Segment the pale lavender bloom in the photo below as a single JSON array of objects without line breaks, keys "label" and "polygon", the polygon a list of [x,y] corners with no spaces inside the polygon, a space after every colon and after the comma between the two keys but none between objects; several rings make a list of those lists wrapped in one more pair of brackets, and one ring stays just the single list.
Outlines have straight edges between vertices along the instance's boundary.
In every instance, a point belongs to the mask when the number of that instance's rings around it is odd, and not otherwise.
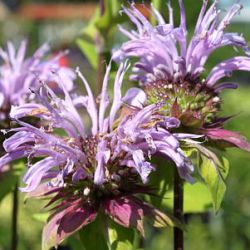
[{"label": "pale lavender bloom", "polygon": [[8,42],[6,51],[0,48],[0,55],[2,62],[0,68],[0,122],[7,118],[11,105],[19,105],[31,101],[32,97],[29,88],[35,88],[39,86],[39,82],[38,79],[53,83],[58,82],[53,73],[51,72],[56,72],[60,74],[60,76],[64,78],[67,89],[70,90],[73,88],[73,81],[75,77],[75,72],[66,67],[60,65],[60,59],[64,54],[64,52],[52,58],[45,60],[44,58],[47,54],[49,50],[48,44],[45,44],[41,47],[29,58],[25,58],[27,46],[27,41],[25,40],[21,42],[20,48],[16,50],[14,46],[11,42]]},{"label": "pale lavender bloom", "polygon": [[[103,82],[103,86],[98,105],[87,82],[81,73],[77,71],[85,87],[87,95],[73,100],[63,85],[64,98],[59,98],[52,89],[45,84],[35,93],[39,104],[28,104],[12,107],[10,116],[21,126],[8,131],[17,132],[6,140],[3,145],[7,154],[0,159],[0,167],[14,160],[26,157],[28,161],[28,169],[23,179],[26,186],[20,189],[31,196],[38,195],[55,194],[50,203],[61,201],[54,209],[59,212],[53,216],[43,231],[45,244],[54,236],[53,244],[57,244],[76,230],[93,221],[97,213],[100,209],[118,223],[126,227],[135,227],[143,234],[142,217],[146,216],[157,217],[160,212],[133,196],[133,194],[148,192],[148,188],[144,185],[148,180],[148,176],[156,168],[149,162],[152,155],[160,155],[174,162],[182,178],[192,182],[191,172],[194,170],[192,165],[181,149],[179,140],[185,141],[187,139],[200,137],[195,135],[187,134],[171,133],[171,129],[179,127],[180,122],[175,118],[159,116],[160,104],[153,104],[143,108],[140,103],[141,95],[141,90],[133,88],[122,97],[121,87],[124,74],[127,69],[127,64],[121,64],[116,75],[114,84],[113,99],[111,103],[107,90],[111,66],[109,63]],[[92,124],[91,131],[87,130],[82,118],[75,107],[83,106],[89,115]],[[41,118],[42,127],[36,128],[20,119],[28,116]],[[156,220],[165,220],[162,214]]]},{"label": "pale lavender bloom", "polygon": [[[40,102],[40,104],[35,104],[31,103],[18,106],[13,106],[10,113],[10,117],[23,127],[11,129],[12,132],[16,131],[16,133],[5,141],[3,145],[7,153],[1,160],[1,165],[8,163],[13,158],[12,160],[26,156],[44,156],[45,152],[47,156],[54,158],[44,165],[54,166],[55,159],[60,163],[66,164],[70,160],[69,166],[73,165],[75,170],[79,167],[88,175],[88,165],[93,165],[95,172],[92,171],[95,184],[100,185],[107,181],[108,176],[106,176],[105,167],[109,161],[117,161],[123,165],[133,168],[139,173],[143,182],[146,182],[148,175],[154,168],[148,160],[153,154],[158,153],[172,160],[177,166],[182,177],[191,180],[190,172],[192,172],[192,166],[180,148],[179,138],[179,134],[170,134],[169,129],[176,128],[180,125],[179,121],[175,118],[161,116],[157,113],[162,104],[153,104],[144,108],[140,108],[136,106],[131,106],[131,103],[136,103],[136,99],[141,97],[138,94],[141,90],[133,91],[129,90],[123,99],[120,91],[122,80],[125,71],[123,63],[118,71],[114,86],[114,96],[112,104],[109,106],[109,97],[107,91],[107,87],[110,69],[110,65],[108,66],[103,85],[103,89],[100,96],[100,104],[98,108],[96,102],[88,84],[82,75],[78,70],[78,73],[84,84],[88,94],[87,96],[72,100],[66,89],[63,89],[65,95],[64,99],[60,99],[51,88],[46,85],[40,88],[39,92],[35,91],[36,97]],[[83,120],[75,107],[81,105],[85,107],[91,119],[92,124],[91,133],[87,133]],[[43,126],[46,121],[46,127],[39,129],[19,119],[27,116],[36,117],[41,118]],[[66,135],[60,137],[52,133],[55,128],[63,130]],[[130,100],[129,106],[123,106],[123,101]],[[194,136],[186,134],[182,139],[193,137]],[[36,185],[28,185],[28,188],[35,189]],[[124,117],[119,114],[121,110],[125,113]],[[108,106],[111,111],[106,115]],[[66,167],[64,171],[71,173]],[[124,154],[120,160],[120,153]],[[93,161],[97,161],[97,166]],[[59,170],[58,174],[62,174]]]},{"label": "pale lavender bloom", "polygon": [[[180,26],[176,27],[174,26],[172,9],[170,3],[168,4],[169,10],[169,20],[167,23],[154,7],[152,7],[153,13],[159,23],[154,28],[150,23],[136,8],[133,3],[129,9],[124,7],[123,11],[137,27],[137,31],[129,31],[120,27],[121,32],[127,36],[130,40],[122,45],[121,49],[114,53],[114,57],[118,60],[125,58],[137,57],[139,62],[135,64],[133,69],[134,73],[132,77],[134,80],[138,80],[143,84],[158,80],[174,81],[176,82],[185,80],[192,81],[199,81],[202,73],[205,69],[204,66],[209,56],[213,52],[217,49],[226,46],[230,46],[243,49],[248,56],[235,57],[220,63],[214,67],[204,82],[207,87],[222,88],[224,82],[217,85],[219,80],[226,76],[230,75],[233,70],[250,70],[250,62],[248,45],[243,36],[237,33],[231,33],[225,32],[226,27],[230,24],[231,19],[240,12],[241,6],[238,4],[234,4],[223,18],[219,20],[220,12],[216,7],[216,1],[206,11],[208,0],[204,1],[202,8],[195,27],[194,33],[190,41],[187,40],[187,31],[185,12],[182,0],[179,0],[181,16]],[[228,84],[224,87],[229,87],[234,86]]]},{"label": "pale lavender bloom", "polygon": [[[118,61],[130,58],[136,58],[137,62],[133,65],[131,77],[132,80],[139,81],[147,96],[146,104],[156,103],[164,100],[166,103],[164,110],[166,114],[173,116],[179,119],[184,126],[190,128],[197,133],[205,133],[209,139],[216,140],[223,140],[232,145],[248,150],[250,149],[250,144],[238,134],[231,131],[230,138],[226,137],[227,132],[220,127],[223,125],[222,119],[217,117],[221,106],[221,99],[219,95],[222,90],[238,88],[236,83],[222,81],[224,77],[230,77],[233,71],[238,70],[250,71],[250,64],[249,49],[246,41],[241,34],[228,32],[225,30],[234,16],[239,13],[241,6],[235,3],[220,20],[220,11],[216,6],[216,1],[208,8],[208,0],[204,1],[192,36],[189,42],[187,38],[188,30],[186,26],[186,19],[183,1],[179,0],[180,12],[180,22],[179,26],[174,26],[173,11],[170,2],[168,3],[169,15],[169,20],[165,21],[158,11],[152,6],[152,11],[159,25],[154,26],[139,12],[133,4],[128,8],[123,7],[123,11],[135,25],[137,30],[129,31],[120,26],[120,31],[128,37],[129,41],[124,43],[119,50],[114,53],[113,58]],[[204,77],[205,65],[210,55],[216,50],[225,46],[243,50],[245,55],[241,56],[237,56],[218,63],[211,71],[205,79]]]}]

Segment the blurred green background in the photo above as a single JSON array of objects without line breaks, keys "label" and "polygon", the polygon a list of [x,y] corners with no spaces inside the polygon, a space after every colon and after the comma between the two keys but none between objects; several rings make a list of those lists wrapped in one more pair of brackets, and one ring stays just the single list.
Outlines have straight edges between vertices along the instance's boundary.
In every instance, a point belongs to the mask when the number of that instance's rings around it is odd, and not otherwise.
[{"label": "blurred green background", "polygon": [[[77,45],[76,40],[82,36],[81,32],[87,24],[90,18],[94,13],[98,1],[69,0],[55,1],[1,0],[0,5],[0,45],[4,47],[7,40],[12,40],[17,46],[23,38],[29,38],[29,54],[44,42],[49,41],[53,51],[66,48],[70,48],[69,62],[72,67],[79,65],[88,80],[94,85],[96,81],[93,68]],[[226,154],[230,162],[230,171],[227,180],[227,191],[221,209],[217,215],[213,214],[212,209],[208,209],[206,213],[201,212],[204,199],[209,199],[209,195],[202,185],[198,191],[187,197],[189,203],[185,204],[187,213],[188,230],[185,234],[186,249],[197,250],[201,249],[226,250],[250,250],[250,154],[242,152],[236,149],[229,149]],[[227,127],[235,131],[240,131],[250,140],[250,85],[250,73],[238,72],[233,75],[233,79],[239,83],[239,89],[226,91],[223,95],[224,114],[236,114],[235,118],[228,123]],[[45,218],[41,214],[41,201],[28,201],[24,204],[24,195],[22,194],[19,199],[19,250],[41,250],[41,232]],[[0,250],[8,250],[10,240],[11,204],[11,195],[6,195],[0,204]],[[172,249],[172,229],[153,231],[145,243],[145,250],[161,250]],[[235,17],[229,30],[243,34],[246,39],[250,42],[250,0],[241,0],[244,8],[240,15]],[[189,28],[191,35],[202,1],[184,0]],[[224,48],[212,54],[207,65],[207,71],[218,62],[237,54],[232,48]],[[76,249],[79,243],[77,237],[67,241],[62,249]],[[111,44],[117,47],[122,40],[115,28]],[[224,14],[224,8],[228,8],[235,1],[227,0],[221,0],[219,4]],[[179,9],[176,1],[173,1],[175,15],[177,23]],[[160,1],[161,9],[167,13],[164,1]],[[45,3],[53,4],[61,8],[53,9]],[[186,194],[192,187],[186,186]],[[0,189],[2,182],[0,178]],[[192,210],[196,212],[191,214]]]}]

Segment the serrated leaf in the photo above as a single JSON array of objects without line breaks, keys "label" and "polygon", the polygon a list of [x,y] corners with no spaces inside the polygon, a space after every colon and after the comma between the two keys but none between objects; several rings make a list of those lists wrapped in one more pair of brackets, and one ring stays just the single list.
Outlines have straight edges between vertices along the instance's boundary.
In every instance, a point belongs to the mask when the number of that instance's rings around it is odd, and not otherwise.
[{"label": "serrated leaf", "polygon": [[218,157],[211,151],[199,145],[196,145],[200,153],[201,161],[198,167],[201,176],[208,187],[210,191],[212,197],[214,210],[216,213],[219,209],[222,201],[226,190],[226,186],[224,181],[228,173],[229,165],[227,159],[223,157],[221,162]]}]

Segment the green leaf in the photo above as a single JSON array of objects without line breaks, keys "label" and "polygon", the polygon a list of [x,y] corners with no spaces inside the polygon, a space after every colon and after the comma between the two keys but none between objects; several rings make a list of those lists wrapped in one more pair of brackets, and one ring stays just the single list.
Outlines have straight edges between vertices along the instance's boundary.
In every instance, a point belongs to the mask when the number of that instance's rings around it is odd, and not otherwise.
[{"label": "green leaf", "polygon": [[13,191],[17,181],[17,177],[13,175],[13,173],[11,170],[4,173],[1,173],[0,180],[0,201],[9,193]]},{"label": "green leaf", "polygon": [[67,239],[67,244],[70,248],[71,249],[73,250],[77,249],[81,250],[79,249],[83,249],[83,246],[78,236],[78,234],[75,234],[71,236]]},{"label": "green leaf", "polygon": [[100,249],[105,250],[109,250],[108,243],[107,239],[106,238],[105,226],[103,221],[103,217],[102,217],[99,215],[98,215],[94,222],[93,222],[82,228],[79,232],[81,241],[83,245],[85,250],[95,250]]},{"label": "green leaf", "polygon": [[149,203],[150,203],[156,207],[162,209],[163,205],[165,209],[166,207],[166,203],[172,203],[172,198],[170,195],[172,189],[173,183],[173,179],[172,177],[174,173],[174,167],[175,167],[171,162],[161,158],[157,158],[153,157],[152,162],[156,167],[157,165],[157,171],[152,172],[150,178],[149,182],[149,186],[151,186],[154,188],[153,193],[157,194],[154,196],[150,196]]},{"label": "green leaf", "polygon": [[97,7],[95,14],[91,19],[89,23],[82,31],[82,37],[77,39],[76,42],[80,49],[87,58],[90,63],[94,69],[97,69],[98,61],[98,53],[104,53],[105,60],[110,61],[110,52],[114,45],[117,25],[117,24],[122,22],[127,19],[125,15],[120,16],[119,11],[121,7],[121,4],[119,0],[105,0],[105,10],[104,15],[100,16],[100,11]]},{"label": "green leaf", "polygon": [[102,16],[95,22],[96,26],[101,33],[105,36],[106,36],[110,29],[111,29],[123,20],[122,16],[119,14],[120,6],[121,6],[120,1],[116,0],[106,0],[105,3],[105,11],[103,16]]},{"label": "green leaf", "polygon": [[[153,172],[150,179],[150,185],[154,187],[157,192],[157,196],[150,196],[150,203],[164,211],[173,209],[173,170],[176,166],[164,160],[158,159],[157,160],[153,159],[156,166],[157,164],[157,171]],[[200,213],[205,211],[212,206],[212,200],[210,192],[201,179],[202,183],[198,180],[195,184],[184,183],[184,213]],[[196,148],[192,147],[188,148],[183,148],[185,155],[191,159],[194,165],[198,165],[198,152]]]},{"label": "green leaf", "polygon": [[210,207],[212,206],[212,201],[210,193],[206,186],[203,183],[199,182],[194,183],[196,184],[192,184],[186,183],[184,185],[184,212],[187,213],[200,213],[205,211]]},{"label": "green leaf", "polygon": [[177,219],[171,215],[166,213],[167,212],[162,212],[156,208],[153,208],[150,217],[152,218],[149,218],[152,223],[153,226],[156,227],[160,228],[167,227],[177,227],[183,230],[184,230],[184,225]]},{"label": "green leaf", "polygon": [[15,161],[9,168],[9,170],[0,173],[0,201],[9,193],[13,191],[18,181],[20,175],[21,175],[23,168],[24,170],[24,165],[23,161]]},{"label": "green leaf", "polygon": [[[183,199],[184,206],[184,213],[201,213],[205,211],[210,207],[212,206],[212,200],[211,195],[208,189],[205,184],[197,181],[195,184],[184,183],[184,201]],[[163,206],[168,207],[172,209],[173,207],[173,190],[171,189],[166,192],[164,196],[168,198],[163,200]]]},{"label": "green leaf", "polygon": [[82,52],[86,57],[90,63],[93,68],[96,69],[97,67],[98,61],[98,57],[97,50],[95,44],[95,40],[98,33],[98,31],[95,25],[95,22],[98,20],[99,16],[99,10],[96,10],[95,14],[93,16],[86,27],[81,31],[82,37],[77,39],[76,42]]},{"label": "green leaf", "polygon": [[108,232],[110,247],[111,250],[130,250],[137,249],[138,245],[138,243],[136,240],[135,234],[137,234],[136,230],[125,228],[110,220],[109,225]]},{"label": "green leaf", "polygon": [[86,57],[90,63],[93,68],[96,69],[97,69],[98,59],[98,57],[95,46],[93,41],[90,41],[84,38],[80,38],[76,40],[76,42],[80,49]]},{"label": "green leaf", "polygon": [[196,145],[196,146],[200,153],[200,157],[201,161],[199,165],[198,166],[199,172],[209,189],[212,197],[214,210],[216,213],[219,209],[222,201],[226,190],[226,186],[224,181],[228,173],[229,168],[229,164],[226,158],[222,158],[221,162],[218,157],[211,151],[204,147],[200,145]]}]

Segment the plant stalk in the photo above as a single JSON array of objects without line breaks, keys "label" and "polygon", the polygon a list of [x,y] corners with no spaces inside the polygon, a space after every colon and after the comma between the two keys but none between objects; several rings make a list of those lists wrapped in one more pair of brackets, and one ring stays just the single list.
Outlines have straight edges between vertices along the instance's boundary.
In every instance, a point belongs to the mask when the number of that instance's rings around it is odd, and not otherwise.
[{"label": "plant stalk", "polygon": [[[175,167],[174,174],[174,217],[175,217],[181,222],[183,222],[183,182],[181,178],[180,178],[177,170]],[[183,250],[184,248],[184,237],[183,230],[180,229],[176,227],[174,227],[174,250]]]},{"label": "plant stalk", "polygon": [[19,193],[18,186],[18,181],[17,181],[13,192],[12,215],[12,228],[11,245],[11,250],[17,250],[18,242],[18,232],[17,228],[18,216],[18,196],[19,198],[18,191]]},{"label": "plant stalk", "polygon": [[[11,220],[12,218],[11,227],[11,248],[9,249],[13,250],[17,250],[18,244],[18,209],[19,195],[19,191],[18,189],[19,185],[19,181],[18,176],[17,178],[14,189],[12,193],[12,207]],[[6,117],[8,117],[6,120],[6,124],[7,128],[11,128],[11,121],[9,117],[10,108],[6,112]],[[14,171],[13,167],[14,166],[10,164],[10,171]]]}]

